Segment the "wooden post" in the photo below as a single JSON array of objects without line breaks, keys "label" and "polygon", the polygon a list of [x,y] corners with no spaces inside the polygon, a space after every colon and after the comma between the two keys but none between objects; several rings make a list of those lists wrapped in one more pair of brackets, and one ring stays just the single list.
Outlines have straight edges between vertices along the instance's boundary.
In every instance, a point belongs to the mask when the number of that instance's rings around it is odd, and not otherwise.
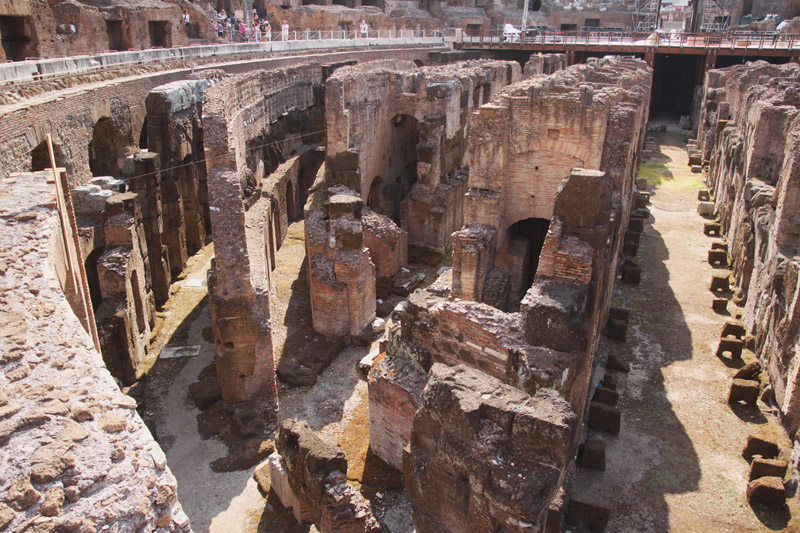
[{"label": "wooden post", "polygon": [[60,173],[56,166],[51,135],[47,133],[47,141],[52,171],[57,193],[56,196],[66,256],[66,263],[71,273],[75,289],[81,299],[83,306],[87,329],[90,334],[97,353],[101,355],[101,348],[92,304],[90,296],[84,262],[81,253],[76,220],[69,187],[65,171]]}]

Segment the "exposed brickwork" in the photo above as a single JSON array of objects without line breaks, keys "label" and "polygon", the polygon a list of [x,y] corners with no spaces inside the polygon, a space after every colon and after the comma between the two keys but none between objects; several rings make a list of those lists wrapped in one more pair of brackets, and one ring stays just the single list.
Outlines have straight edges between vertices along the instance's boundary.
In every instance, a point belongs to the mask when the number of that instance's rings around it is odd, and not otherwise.
[{"label": "exposed brickwork", "polygon": [[369,373],[369,395],[370,445],[372,452],[400,471],[403,467],[403,448],[411,439],[413,417],[419,406],[419,398],[426,381],[426,374],[417,366],[405,359],[398,357],[383,357]]},{"label": "exposed brickwork", "polygon": [[516,532],[542,530],[549,505],[559,487],[571,455],[569,446],[577,427],[576,417],[564,400],[555,391],[543,389],[532,397],[477,370],[462,366],[452,367],[434,365],[422,397],[421,407],[414,419],[413,436],[404,460],[404,482],[413,507],[415,523],[420,531],[491,531],[500,529]]}]

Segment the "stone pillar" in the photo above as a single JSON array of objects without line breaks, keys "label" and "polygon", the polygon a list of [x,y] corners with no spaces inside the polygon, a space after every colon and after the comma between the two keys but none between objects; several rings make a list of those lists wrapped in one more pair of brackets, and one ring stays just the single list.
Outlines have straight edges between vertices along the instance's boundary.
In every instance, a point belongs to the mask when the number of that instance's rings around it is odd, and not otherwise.
[{"label": "stone pillar", "polygon": [[[213,170],[209,180],[209,194],[212,206],[211,217],[214,230],[216,256],[213,269],[209,273],[209,285],[210,308],[216,348],[216,368],[223,399],[227,403],[254,401],[260,404],[266,424],[277,419],[277,395],[272,344],[266,262],[263,226],[266,216],[254,216],[266,209],[263,205],[256,204],[245,214],[239,180],[235,172],[221,168]],[[246,221],[252,214],[257,222],[249,228]]]},{"label": "stone pillar", "polygon": [[160,162],[158,154],[147,152],[141,152],[128,159],[129,167],[125,171],[132,177],[128,182],[128,189],[137,195],[137,201],[140,206],[146,246],[145,260],[149,262],[152,279],[153,292],[157,306],[163,305],[169,297],[169,288],[172,280],[169,259],[166,248],[162,241],[163,228]]}]

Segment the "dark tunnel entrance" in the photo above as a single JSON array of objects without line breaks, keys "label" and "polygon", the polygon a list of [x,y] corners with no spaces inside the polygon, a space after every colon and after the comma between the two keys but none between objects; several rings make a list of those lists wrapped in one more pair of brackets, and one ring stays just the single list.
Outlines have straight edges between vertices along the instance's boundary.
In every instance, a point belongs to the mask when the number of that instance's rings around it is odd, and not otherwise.
[{"label": "dark tunnel entrance", "polygon": [[695,88],[702,83],[702,70],[705,60],[705,56],[700,55],[656,54],[654,64],[654,73],[650,112],[651,118],[664,117],[678,117],[691,114]]}]

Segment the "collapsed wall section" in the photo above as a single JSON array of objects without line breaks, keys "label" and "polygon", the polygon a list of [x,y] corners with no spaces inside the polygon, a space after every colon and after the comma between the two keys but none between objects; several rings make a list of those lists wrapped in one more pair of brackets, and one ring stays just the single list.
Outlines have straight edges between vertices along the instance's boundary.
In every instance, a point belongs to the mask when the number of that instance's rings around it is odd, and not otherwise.
[{"label": "collapsed wall section", "polygon": [[216,346],[216,367],[223,398],[228,403],[255,401],[263,403],[265,423],[274,422],[277,414],[277,402],[269,308],[271,272],[275,265],[275,254],[288,229],[288,221],[294,219],[294,213],[286,213],[295,203],[295,191],[301,190],[299,164],[292,156],[301,157],[322,140],[322,97],[323,67],[310,63],[284,69],[252,72],[222,80],[206,92],[203,107],[204,143],[211,219],[215,244],[215,262],[209,277],[210,306]]},{"label": "collapsed wall section", "polygon": [[[726,69],[709,71],[706,75],[698,143],[708,171],[707,181],[714,200],[714,210],[727,238],[728,263],[736,281],[735,301],[744,306],[743,319],[748,332],[754,335],[754,349],[769,377],[773,393],[784,422],[792,435],[800,428],[800,360],[798,350],[800,343],[800,262],[797,255],[800,250],[800,159],[800,68],[796,64],[772,65],[760,61]],[[795,440],[795,467],[800,446]]]}]

